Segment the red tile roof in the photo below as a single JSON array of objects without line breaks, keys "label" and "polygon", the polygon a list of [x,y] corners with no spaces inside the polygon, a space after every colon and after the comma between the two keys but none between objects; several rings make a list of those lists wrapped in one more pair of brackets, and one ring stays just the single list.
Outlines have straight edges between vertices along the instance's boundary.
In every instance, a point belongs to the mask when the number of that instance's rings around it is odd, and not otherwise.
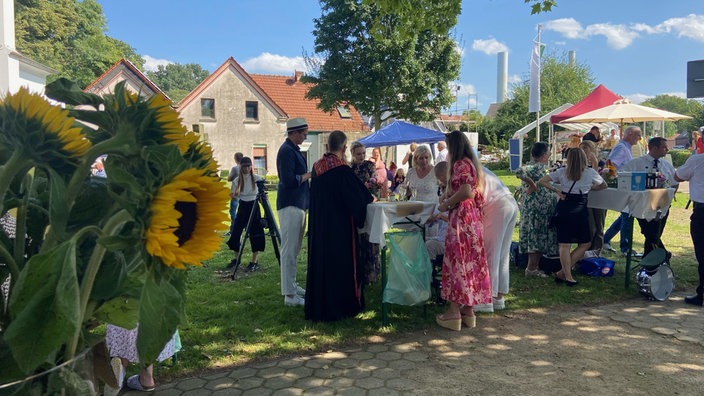
[{"label": "red tile roof", "polygon": [[350,118],[342,118],[338,112],[327,113],[317,108],[318,100],[312,100],[304,99],[310,84],[297,81],[302,73],[296,71],[293,76],[250,74],[251,78],[266,92],[269,97],[285,111],[289,118],[302,117],[306,118],[310,131],[327,131],[340,130],[344,132],[355,132],[368,131],[369,129],[362,119],[359,113],[351,105],[349,110]]}]

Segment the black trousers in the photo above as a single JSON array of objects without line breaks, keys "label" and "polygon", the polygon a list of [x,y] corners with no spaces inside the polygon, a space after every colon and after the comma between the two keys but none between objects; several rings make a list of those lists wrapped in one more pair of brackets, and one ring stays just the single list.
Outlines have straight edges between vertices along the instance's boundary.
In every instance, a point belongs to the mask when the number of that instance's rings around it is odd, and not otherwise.
[{"label": "black trousers", "polygon": [[656,248],[661,248],[666,249],[661,239],[669,214],[669,210],[660,220],[655,219],[648,221],[644,219],[637,219],[641,229],[641,232],[645,238],[643,256],[647,255],[648,253]]},{"label": "black trousers", "polygon": [[242,232],[246,229],[252,210],[254,210],[252,221],[249,231],[249,238],[252,252],[262,252],[265,248],[265,237],[262,225],[259,204],[257,200],[251,201],[244,201],[240,200],[237,210],[237,214],[232,229],[231,236],[227,243],[228,247],[235,252],[239,252],[240,248],[240,240]]},{"label": "black trousers", "polygon": [[695,255],[698,262],[699,285],[697,289],[697,294],[701,295],[704,294],[704,203],[694,203],[694,211],[690,218],[690,232],[694,247]]}]

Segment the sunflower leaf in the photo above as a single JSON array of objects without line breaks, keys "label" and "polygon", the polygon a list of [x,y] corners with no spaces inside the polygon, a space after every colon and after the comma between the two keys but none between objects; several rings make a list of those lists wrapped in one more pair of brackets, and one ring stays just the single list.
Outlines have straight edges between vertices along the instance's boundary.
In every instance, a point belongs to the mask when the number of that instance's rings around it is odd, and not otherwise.
[{"label": "sunflower leaf", "polygon": [[42,254],[38,254],[32,257],[20,273],[9,302],[9,309],[13,320],[7,328],[4,337],[19,367],[26,373],[33,371],[51,354],[55,352],[72,337],[80,324],[79,287],[76,271],[75,245],[71,242],[67,241]]},{"label": "sunflower leaf", "polygon": [[183,300],[182,293],[168,280],[163,278],[157,279],[155,272],[151,272],[148,277],[142,293],[140,304],[140,318],[148,318],[148,320],[140,320],[137,342],[137,346],[140,361],[147,362],[154,362],[165,345],[173,335],[179,323],[183,308]]},{"label": "sunflower leaf", "polygon": [[85,92],[74,82],[65,78],[60,78],[55,81],[47,85],[45,89],[45,93],[49,98],[72,105],[92,105],[97,107],[100,104],[104,103],[103,99],[99,96],[94,94]]},{"label": "sunflower leaf", "polygon": [[139,309],[139,299],[132,299],[121,297],[119,297],[106,302],[95,313],[95,317],[102,322],[108,323],[127,329],[132,329],[136,327],[138,323]]},{"label": "sunflower leaf", "polygon": [[49,168],[48,170],[49,176],[49,188],[50,192],[49,205],[49,213],[52,232],[56,232],[60,239],[64,239],[62,237],[65,233],[69,215],[69,211],[66,205],[66,185],[64,179],[53,169]]}]

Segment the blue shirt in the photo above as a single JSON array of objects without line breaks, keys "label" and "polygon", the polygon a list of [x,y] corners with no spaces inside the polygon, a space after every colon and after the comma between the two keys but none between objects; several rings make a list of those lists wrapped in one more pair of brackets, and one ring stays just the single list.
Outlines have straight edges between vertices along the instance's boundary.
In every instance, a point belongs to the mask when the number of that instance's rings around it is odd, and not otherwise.
[{"label": "blue shirt", "polygon": [[624,140],[620,140],[618,144],[613,148],[608,158],[618,171],[623,165],[632,160],[632,145]]},{"label": "blue shirt", "polygon": [[277,188],[278,192],[276,206],[278,210],[291,206],[295,206],[304,210],[308,210],[310,197],[309,183],[301,181],[302,175],[308,172],[305,158],[301,152],[299,147],[287,138],[280,148],[277,155],[277,169],[279,180]]}]

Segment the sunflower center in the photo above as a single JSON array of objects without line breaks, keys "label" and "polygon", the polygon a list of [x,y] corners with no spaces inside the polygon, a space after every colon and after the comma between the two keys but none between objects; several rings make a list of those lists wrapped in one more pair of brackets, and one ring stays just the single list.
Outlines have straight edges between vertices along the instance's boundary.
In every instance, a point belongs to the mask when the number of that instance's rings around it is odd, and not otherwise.
[{"label": "sunflower center", "polygon": [[196,223],[196,202],[187,202],[177,201],[174,208],[183,215],[178,220],[179,225],[178,229],[173,232],[178,238],[178,245],[181,246],[190,239],[194,231]]}]

